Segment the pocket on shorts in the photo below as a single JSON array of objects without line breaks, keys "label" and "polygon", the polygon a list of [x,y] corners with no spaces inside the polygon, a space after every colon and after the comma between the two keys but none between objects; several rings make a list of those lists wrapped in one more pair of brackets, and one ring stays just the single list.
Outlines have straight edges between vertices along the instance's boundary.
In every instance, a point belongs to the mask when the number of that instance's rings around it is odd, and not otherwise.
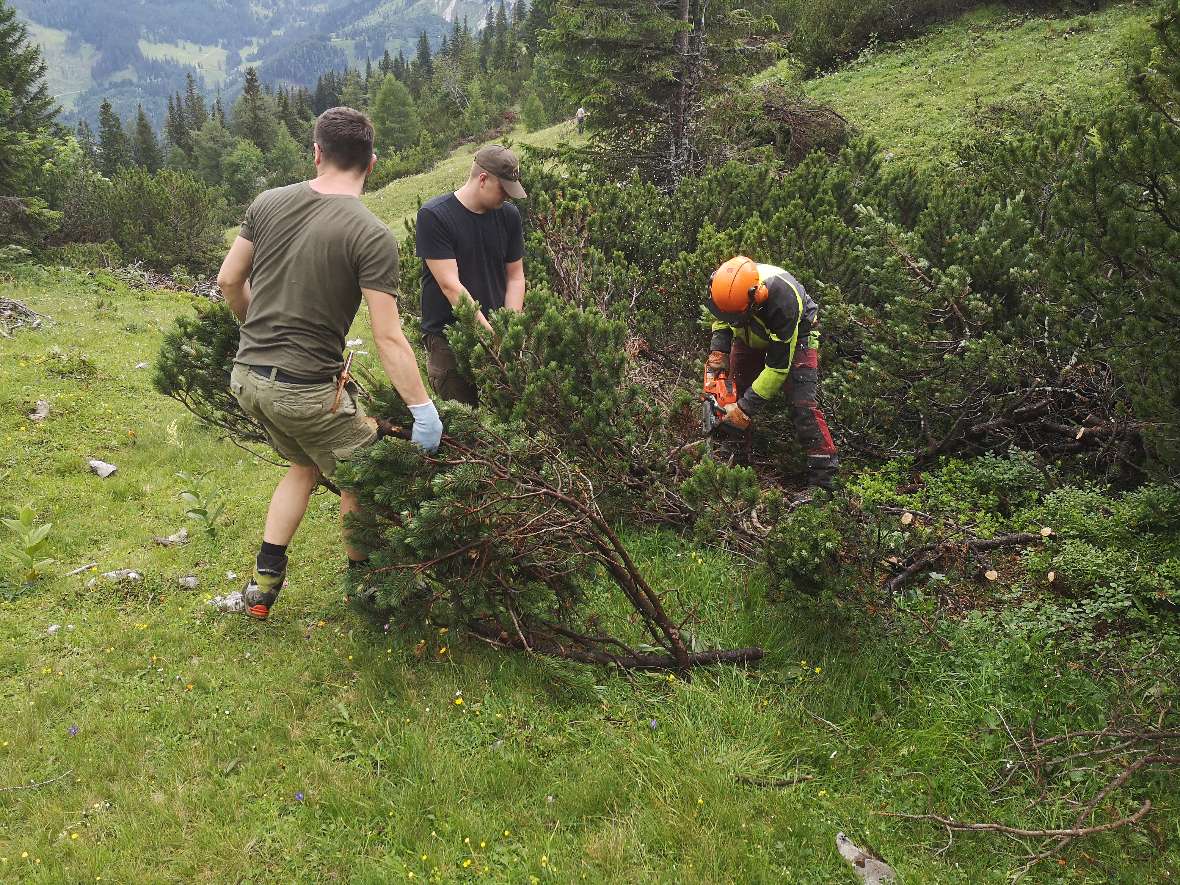
[{"label": "pocket on shorts", "polygon": [[308,420],[317,417],[329,411],[334,391],[326,394],[324,388],[318,386],[301,392],[291,392],[275,398],[270,405],[270,410],[279,417],[295,420]]}]

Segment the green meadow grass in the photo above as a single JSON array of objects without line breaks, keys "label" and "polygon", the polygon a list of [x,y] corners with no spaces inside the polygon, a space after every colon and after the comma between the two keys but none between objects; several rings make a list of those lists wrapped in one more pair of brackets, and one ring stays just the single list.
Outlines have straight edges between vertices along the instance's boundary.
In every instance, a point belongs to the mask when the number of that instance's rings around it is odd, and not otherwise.
[{"label": "green meadow grass", "polygon": [[[1146,41],[1154,7],[1142,4],[1115,4],[1100,11],[1081,16],[1051,19],[1018,15],[1003,7],[986,7],[919,38],[878,48],[838,71],[802,84],[808,96],[835,108],[853,124],[874,137],[897,158],[922,164],[950,160],[957,142],[968,137],[997,110],[1020,111],[1068,108],[1091,111],[1127,97],[1125,82],[1128,53]],[[791,78],[789,62],[784,62],[758,79]]]},{"label": "green meadow grass", "polygon": [[[291,550],[290,584],[267,624],[209,611],[208,597],[239,587],[252,562],[268,498],[280,472],[201,427],[177,404],[152,392],[148,370],[165,328],[192,304],[187,294],[129,290],[104,275],[22,268],[0,291],[54,317],[49,326],[0,340],[0,507],[6,517],[27,501],[52,528],[50,575],[28,586],[0,565],[0,882],[350,882],[845,883],[855,881],[834,850],[837,830],[880,851],[909,883],[1000,883],[1024,851],[1004,837],[959,835],[948,849],[942,830],[873,814],[888,809],[1052,826],[1069,818],[1068,808],[1025,810],[1020,795],[994,798],[987,789],[1005,756],[991,731],[997,716],[1081,728],[1099,723],[1116,687],[1068,668],[1060,654],[1012,646],[980,619],[940,624],[935,635],[848,609],[774,597],[736,562],[668,534],[630,531],[625,537],[652,582],[700,609],[698,633],[709,643],[764,646],[768,657],[758,668],[703,670],[690,682],[647,673],[628,676],[490,649],[445,625],[396,619],[383,631],[343,605],[336,500],[317,493]],[[1161,850],[1144,834],[1098,836],[1027,881],[1143,883],[1180,875],[1176,797],[1161,786],[1154,819],[1170,839]],[[198,475],[227,502],[214,536],[192,522],[187,546],[164,548],[151,541],[186,526],[178,471]],[[99,576],[118,567],[142,571],[142,583],[120,585]],[[105,481],[86,470],[89,456],[115,463],[120,470]],[[51,416],[41,425],[25,418],[39,398],[51,402]],[[802,775],[812,778],[786,787],[765,784]],[[195,592],[177,584],[191,574],[201,581]],[[92,560],[96,570],[65,575]]]}]

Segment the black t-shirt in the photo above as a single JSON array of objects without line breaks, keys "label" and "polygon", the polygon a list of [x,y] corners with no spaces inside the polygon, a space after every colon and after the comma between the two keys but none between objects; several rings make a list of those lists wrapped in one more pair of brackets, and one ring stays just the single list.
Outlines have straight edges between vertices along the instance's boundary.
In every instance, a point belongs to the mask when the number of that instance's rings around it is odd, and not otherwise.
[{"label": "black t-shirt", "polygon": [[523,232],[519,210],[509,202],[500,208],[480,214],[468,210],[451,192],[434,198],[423,204],[417,215],[416,254],[422,261],[422,291],[421,295],[422,331],[441,335],[445,326],[454,321],[453,312],[436,279],[425,264],[425,259],[456,259],[461,282],[487,315],[504,306],[507,279],[506,264],[523,258]]}]

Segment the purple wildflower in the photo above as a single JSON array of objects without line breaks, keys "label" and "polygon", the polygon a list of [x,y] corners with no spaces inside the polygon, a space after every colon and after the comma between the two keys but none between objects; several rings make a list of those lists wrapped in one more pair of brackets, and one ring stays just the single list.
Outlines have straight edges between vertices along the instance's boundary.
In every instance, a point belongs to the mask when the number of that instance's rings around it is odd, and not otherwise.
[{"label": "purple wildflower", "polygon": [[304,793],[301,791],[297,791],[295,794],[295,800],[299,802],[304,802]]},{"label": "purple wildflower", "polygon": [[69,726],[68,733],[70,737],[76,736],[79,732],[79,728],[76,724]]},{"label": "purple wildflower", "polygon": [[656,730],[658,727],[658,721],[654,718],[649,721],[649,725],[652,730]]}]

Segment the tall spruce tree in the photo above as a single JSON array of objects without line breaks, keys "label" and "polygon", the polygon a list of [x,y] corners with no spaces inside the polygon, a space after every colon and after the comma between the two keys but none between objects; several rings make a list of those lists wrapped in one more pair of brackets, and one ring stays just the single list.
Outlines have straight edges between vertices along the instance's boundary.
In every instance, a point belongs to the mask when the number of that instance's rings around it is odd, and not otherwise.
[{"label": "tall spruce tree", "polygon": [[493,47],[495,36],[495,17],[494,8],[489,6],[480,35],[478,57],[480,70],[484,72],[488,71],[492,63]]},{"label": "tall spruce tree", "polygon": [[378,92],[372,109],[372,119],[375,129],[378,151],[405,150],[416,144],[419,138],[421,126],[416,108],[408,88],[394,77],[387,77]]},{"label": "tall spruce tree", "polygon": [[135,164],[152,172],[158,171],[163,166],[163,154],[156,134],[141,104],[138,108],[135,130],[132,140],[132,154]]},{"label": "tall spruce tree", "polygon": [[235,140],[232,134],[215,119],[209,119],[202,129],[192,135],[192,160],[197,175],[207,184],[215,186],[223,183],[223,160],[234,147]]},{"label": "tall spruce tree", "polygon": [[249,67],[246,72],[242,94],[233,107],[233,123],[232,130],[234,134],[251,142],[264,153],[271,148],[277,135],[278,120],[273,105],[273,100],[263,89],[255,67]]},{"label": "tall spruce tree", "polygon": [[167,115],[165,123],[165,141],[174,148],[185,154],[190,153],[192,148],[191,133],[183,107],[183,101],[180,94],[168,97]]},{"label": "tall spruce tree", "polygon": [[190,132],[199,130],[208,119],[204,98],[191,72],[186,77],[186,90],[184,100],[184,115],[187,126]]},{"label": "tall spruce tree", "polygon": [[493,36],[491,56],[491,67],[500,71],[506,70],[510,67],[509,27],[506,8],[503,0],[500,0],[495,15],[493,26]]},{"label": "tall spruce tree", "polygon": [[83,118],[77,125],[75,132],[75,136],[83,152],[83,155],[92,166],[97,166],[98,162],[98,150],[93,131],[88,122]]},{"label": "tall spruce tree", "polygon": [[16,17],[16,10],[4,1],[0,0],[0,88],[9,94],[9,108],[0,119],[0,124],[25,133],[34,133],[50,127],[55,121],[60,109],[49,93],[46,78],[46,66],[38,46],[28,39],[27,27]]},{"label": "tall spruce tree", "polygon": [[366,91],[359,72],[350,68],[345,75],[343,88],[340,93],[340,104],[361,111],[366,110]]},{"label": "tall spruce tree", "polygon": [[113,177],[119,169],[133,165],[134,161],[130,143],[120,118],[108,99],[103,101],[99,111],[99,169],[108,177]]},{"label": "tall spruce tree", "polygon": [[418,89],[430,82],[433,76],[433,59],[429,39],[425,31],[422,31],[418,38],[415,57],[413,65],[413,74],[415,83]]},{"label": "tall spruce tree", "polygon": [[57,148],[57,140],[53,130],[57,107],[49,98],[45,81],[45,67],[38,48],[28,40],[25,26],[16,19],[13,10],[0,0],[0,242],[34,242],[57,222],[57,216],[47,207],[53,185],[44,171]]},{"label": "tall spruce tree", "polygon": [[740,0],[615,0],[609,4],[588,0],[558,0],[552,11],[551,28],[543,33],[542,46],[554,64],[554,74],[570,101],[584,105],[596,120],[595,141],[600,148],[600,161],[622,172],[637,171],[666,186],[702,169],[696,126],[706,101],[742,70],[751,70],[766,61],[764,56],[749,45],[757,36],[761,21],[742,12]]}]

